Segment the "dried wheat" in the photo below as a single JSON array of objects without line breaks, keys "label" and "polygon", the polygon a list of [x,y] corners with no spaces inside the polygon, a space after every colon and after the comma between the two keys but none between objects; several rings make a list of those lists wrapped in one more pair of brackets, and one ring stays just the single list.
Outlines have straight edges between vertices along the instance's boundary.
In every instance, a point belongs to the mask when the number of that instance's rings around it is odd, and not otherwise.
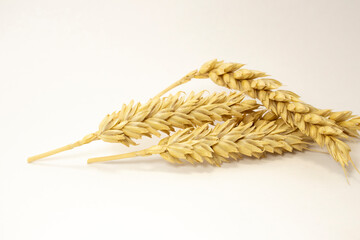
[{"label": "dried wheat", "polygon": [[[322,111],[308,104],[301,102],[298,95],[290,91],[282,90],[275,90],[281,86],[280,81],[270,78],[264,78],[268,76],[265,72],[245,69],[240,69],[244,64],[232,63],[224,63],[215,59],[207,62],[200,67],[199,71],[194,71],[187,75],[186,82],[191,78],[209,78],[218,85],[237,90],[246,92],[249,96],[260,100],[265,107],[281,118],[292,127],[297,128],[304,134],[310,137],[321,146],[325,145],[334,159],[339,162],[346,173],[345,169],[349,161],[356,168],[352,161],[349,153],[351,150],[349,146],[341,140],[350,136],[357,136],[360,129],[360,117],[352,116],[344,112],[336,113],[321,114]],[[178,81],[179,84],[175,83],[157,95],[160,96],[174,87],[180,85],[183,81]],[[340,121],[340,125],[335,122],[343,119],[346,123]],[[327,114],[329,118],[325,117]]]},{"label": "dried wheat", "polygon": [[48,156],[100,139],[106,142],[122,143],[127,146],[136,144],[132,139],[139,139],[145,136],[150,137],[153,135],[160,136],[160,131],[168,134],[173,131],[175,127],[184,129],[185,128],[195,126],[200,126],[206,123],[212,123],[215,121],[223,121],[233,117],[238,118],[242,118],[244,113],[254,110],[259,106],[255,100],[244,100],[244,95],[238,92],[226,93],[214,93],[207,96],[202,92],[195,94],[193,91],[187,98],[181,92],[164,98],[153,98],[143,105],[139,103],[135,104],[132,100],[127,106],[125,103],[120,111],[107,115],[100,124],[98,131],[87,136],[83,139],[73,144],[70,144],[64,147],[28,158],[28,163],[44,157]]},{"label": "dried wheat", "polygon": [[[241,89],[235,83],[238,79],[244,83],[244,80],[262,80],[255,83],[262,88],[269,90],[277,88],[281,86],[280,82],[274,79],[262,78],[268,76],[266,73],[260,71],[244,69],[239,69],[245,64],[233,63],[223,63],[223,61],[218,61],[215,59],[204,63],[199,70],[192,71],[184,77],[171,85],[158,94],[157,97],[160,97],[172,89],[189,81],[194,78],[208,78],[212,74],[214,83],[233,89]],[[311,107],[314,112],[330,120],[343,130],[344,134],[351,137],[360,137],[359,130],[360,132],[360,116],[354,115],[349,111],[334,112],[328,109],[318,109],[308,105],[307,106]],[[225,86],[223,81],[216,81],[216,73],[220,74],[225,72],[228,74],[223,74],[224,79],[228,84],[234,86]],[[232,73],[236,74],[236,80],[229,81],[229,76],[227,75]],[[282,90],[279,92],[285,92],[289,94],[293,94],[299,102],[299,96],[292,92]],[[295,106],[291,106],[293,109]]]},{"label": "dried wheat", "polygon": [[291,134],[291,129],[285,123],[281,124],[279,122],[262,120],[246,123],[241,122],[237,125],[233,118],[224,123],[218,124],[213,128],[210,128],[208,124],[195,128],[189,128],[178,131],[172,135],[161,140],[158,145],[140,151],[118,155],[88,159],[88,163],[100,162],[131,157],[158,154],[166,160],[172,163],[182,163],[181,160],[185,160],[193,164],[197,163],[201,163],[205,161],[213,165],[219,166],[224,162],[229,162],[230,159],[239,159],[243,156],[247,156],[259,158],[264,156],[266,152],[280,154],[284,152],[292,152],[295,150],[302,151],[307,148],[308,143],[300,136]]}]

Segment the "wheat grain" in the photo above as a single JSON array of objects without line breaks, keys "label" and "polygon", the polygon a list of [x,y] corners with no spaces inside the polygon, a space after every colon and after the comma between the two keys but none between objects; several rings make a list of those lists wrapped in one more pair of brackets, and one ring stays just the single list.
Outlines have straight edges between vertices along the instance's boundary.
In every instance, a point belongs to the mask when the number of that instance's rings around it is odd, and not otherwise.
[{"label": "wheat grain", "polygon": [[261,120],[254,122],[243,123],[237,124],[232,118],[223,123],[217,124],[214,128],[210,128],[208,123],[196,128],[189,128],[178,131],[172,135],[161,140],[159,144],[141,151],[111,156],[88,159],[88,163],[100,162],[131,157],[158,154],[166,160],[172,163],[180,163],[184,160],[193,164],[197,163],[201,163],[205,161],[213,165],[219,166],[224,162],[228,162],[232,159],[239,159],[245,156],[260,158],[264,157],[265,153],[272,153],[281,154],[284,152],[302,151],[307,148],[308,144],[301,136],[293,135],[289,127],[285,123],[279,124],[281,122]]},{"label": "wheat grain", "polygon": [[214,93],[207,96],[202,92],[195,94],[193,91],[187,98],[180,92],[164,98],[153,98],[143,105],[139,103],[135,104],[133,100],[128,106],[124,104],[121,110],[108,115],[100,123],[98,131],[85,137],[84,139],[73,144],[28,158],[28,162],[32,162],[38,159],[45,157],[100,139],[106,142],[121,143],[128,146],[137,144],[132,139],[139,139],[145,136],[150,137],[154,135],[159,137],[161,132],[168,134],[178,128],[185,128],[202,125],[205,123],[212,123],[215,121],[223,121],[233,117],[238,118],[242,118],[244,114],[259,107],[255,100],[244,100],[244,95],[238,92],[226,93]]},{"label": "wheat grain", "polygon": [[349,136],[358,138],[360,136],[358,132],[360,129],[360,117],[355,115],[354,114],[353,116],[351,111],[345,111],[333,112],[328,109],[324,109],[326,110],[319,110],[315,112],[323,117],[327,117],[335,122],[336,122],[337,125],[341,127],[345,134]]},{"label": "wheat grain", "polygon": [[[190,77],[197,78],[209,78],[217,84],[231,89],[243,91],[251,97],[259,99],[266,108],[270,110],[292,127],[297,128],[304,134],[310,137],[321,146],[326,146],[329,152],[336,161],[340,163],[346,175],[345,167],[350,163],[356,168],[349,154],[351,150],[349,146],[340,139],[345,139],[349,136],[357,136],[360,129],[360,117],[352,116],[351,120],[347,113],[328,113],[329,118],[323,116],[320,112],[322,111],[308,104],[301,102],[298,95],[290,91],[282,90],[275,90],[281,86],[280,81],[270,78],[264,78],[268,76],[265,72],[245,69],[240,69],[244,64],[232,63],[224,63],[215,59],[204,63],[197,72],[193,71]],[[158,96],[172,89],[167,87],[166,91],[162,91]],[[345,120],[337,125],[336,121]],[[180,84],[174,84],[171,86],[177,86]]]}]

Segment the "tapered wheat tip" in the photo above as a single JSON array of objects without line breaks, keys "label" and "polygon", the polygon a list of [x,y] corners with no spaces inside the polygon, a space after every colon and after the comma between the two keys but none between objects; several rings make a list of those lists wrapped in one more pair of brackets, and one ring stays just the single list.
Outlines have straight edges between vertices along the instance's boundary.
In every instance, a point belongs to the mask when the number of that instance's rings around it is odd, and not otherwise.
[{"label": "tapered wheat tip", "polygon": [[281,124],[274,121],[261,120],[254,122],[236,124],[233,118],[221,124],[217,124],[214,128],[210,128],[209,124],[205,124],[201,127],[184,129],[178,131],[172,135],[161,140],[158,145],[136,152],[110,156],[89,159],[87,163],[102,162],[138,156],[145,156],[159,153],[161,157],[172,163],[182,163],[183,160],[193,164],[207,162],[213,165],[219,166],[224,162],[228,162],[232,159],[239,159],[245,156],[260,158],[269,153],[281,154],[284,152],[302,151],[306,149],[309,143],[300,136],[290,133],[289,128],[285,123]]},{"label": "tapered wheat tip", "polygon": [[215,59],[202,65],[194,78],[209,78],[218,85],[231,89],[243,91],[248,95],[253,98],[259,99],[266,108],[271,111],[277,116],[280,117],[289,125],[300,130],[304,134],[310,137],[321,146],[326,146],[329,152],[336,161],[345,169],[349,162],[352,163],[349,152],[350,152],[349,146],[341,140],[349,137],[355,137],[359,136],[358,132],[360,129],[360,119],[350,113],[346,112],[331,113],[331,111],[327,112],[316,108],[308,104],[301,102],[298,95],[290,91],[282,90],[277,90],[281,85],[280,81],[270,78],[266,78],[267,74],[263,72],[254,70],[242,69],[243,64],[233,63],[224,63]]}]

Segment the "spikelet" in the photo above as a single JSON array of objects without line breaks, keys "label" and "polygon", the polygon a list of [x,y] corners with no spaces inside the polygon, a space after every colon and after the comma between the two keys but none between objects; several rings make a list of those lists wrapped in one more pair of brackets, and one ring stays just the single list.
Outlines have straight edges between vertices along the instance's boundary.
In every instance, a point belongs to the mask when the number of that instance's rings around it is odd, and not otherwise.
[{"label": "spikelet", "polygon": [[139,103],[135,104],[132,100],[129,105],[124,104],[121,110],[108,115],[101,121],[98,131],[92,134],[87,135],[86,137],[79,141],[51,151],[28,158],[28,163],[44,157],[45,157],[100,139],[106,142],[121,143],[128,146],[137,144],[132,139],[139,139],[144,136],[151,137],[154,135],[159,137],[161,132],[168,134],[178,128],[184,129],[189,127],[200,126],[206,123],[212,124],[215,121],[224,121],[231,118],[242,118],[244,114],[259,107],[255,100],[244,100],[244,95],[238,92],[226,93],[214,93],[207,96],[202,92],[195,94],[193,91],[187,98],[180,92],[163,98],[153,98],[143,105]]},{"label": "spikelet", "polygon": [[261,120],[254,122],[236,124],[233,118],[223,123],[217,124],[214,128],[210,128],[208,123],[200,127],[179,130],[172,135],[161,140],[158,145],[149,148],[141,151],[105,157],[93,158],[88,160],[88,163],[100,162],[138,156],[145,156],[159,153],[161,157],[172,163],[182,163],[184,160],[193,164],[207,162],[213,165],[219,166],[224,162],[228,162],[231,160],[236,160],[246,156],[258,158],[264,157],[266,153],[270,153],[281,154],[285,152],[302,151],[307,148],[308,144],[301,136],[294,135],[290,133],[291,129],[285,123],[277,125],[276,121],[271,121]]},{"label": "spikelet", "polygon": [[355,115],[354,114],[353,116],[351,111],[346,111],[332,112],[331,110],[325,109],[327,110],[319,110],[315,112],[323,117],[327,117],[335,122],[339,126],[341,126],[345,134],[352,137],[360,137],[359,133],[360,127],[360,117]]},{"label": "spikelet", "polygon": [[[266,73],[259,71],[244,69],[240,69],[244,64],[232,63],[225,63],[214,59],[203,64],[200,68],[197,73],[192,72],[193,78],[209,78],[218,85],[231,89],[243,91],[252,98],[259,99],[265,107],[273,112],[276,116],[280,117],[290,126],[298,129],[305,135],[310,137],[321,146],[326,146],[329,152],[336,161],[339,162],[346,174],[345,168],[349,162],[356,168],[351,159],[350,154],[351,149],[343,140],[350,136],[353,137],[359,136],[357,132],[360,130],[359,117],[353,116],[346,113],[336,113],[328,112],[327,117],[318,113],[322,111],[308,104],[301,102],[298,95],[290,91],[282,90],[275,90],[281,86],[280,82],[272,78],[268,78]],[[163,90],[158,96],[165,93]]]}]

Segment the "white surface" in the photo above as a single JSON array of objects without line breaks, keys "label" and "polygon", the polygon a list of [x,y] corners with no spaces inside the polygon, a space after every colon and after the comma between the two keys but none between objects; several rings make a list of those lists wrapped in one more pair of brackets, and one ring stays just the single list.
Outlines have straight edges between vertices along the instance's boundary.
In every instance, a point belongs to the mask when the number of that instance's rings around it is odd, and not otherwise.
[{"label": "white surface", "polygon": [[[326,154],[308,152],[271,157],[261,160],[248,159],[214,168],[209,166],[173,166],[156,156],[126,160],[105,164],[86,165],[86,158],[131,151],[137,149],[98,141],[74,150],[31,164],[26,163],[26,157],[72,142],[95,130],[103,117],[131,100],[144,101],[153,96],[170,83],[212,58],[247,63],[247,67],[268,72],[285,84],[284,88],[297,92],[306,101],[318,107],[339,110],[352,110],[359,115],[360,23],[360,1],[235,1],[30,1],[0,0],[0,117],[1,121],[0,198],[0,239],[186,239],[360,239],[360,176],[349,167],[349,186],[340,166]],[[196,80],[176,90],[187,91],[205,89],[223,91],[209,80]],[[353,143],[353,160],[360,166],[360,143]],[[157,138],[143,141],[140,147],[149,146],[157,142]]]}]

